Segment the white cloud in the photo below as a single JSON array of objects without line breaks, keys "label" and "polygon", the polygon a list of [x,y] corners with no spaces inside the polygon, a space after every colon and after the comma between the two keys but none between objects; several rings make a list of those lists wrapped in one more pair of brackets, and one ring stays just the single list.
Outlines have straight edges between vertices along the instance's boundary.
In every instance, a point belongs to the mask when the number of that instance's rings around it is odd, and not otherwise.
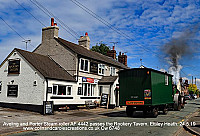
[{"label": "white cloud", "polygon": [[[120,43],[116,46],[117,52],[128,52],[128,62],[131,67],[142,57],[146,66],[157,68],[160,64],[159,58],[153,52],[160,54],[158,48],[166,43],[172,38],[180,34],[180,32],[190,24],[199,21],[200,14],[199,13],[200,9],[198,3],[189,1],[181,2],[176,2],[173,0],[163,2],[159,0],[118,0],[89,0],[79,1],[84,5],[103,18],[131,38],[131,41],[125,38],[103,24],[69,1],[62,1],[48,0],[49,1],[36,0],[39,2],[51,11],[55,15],[69,26],[81,36],[87,31],[89,34],[91,41],[91,45],[94,45],[98,42],[102,41],[112,47],[111,41],[118,42]],[[4,18],[11,26],[25,38],[30,38],[32,41],[32,45],[37,46],[41,40],[41,30],[43,26],[25,11],[15,2],[12,0],[0,0],[0,16]],[[25,44],[21,42],[23,40],[17,36],[15,32],[14,32],[0,20],[1,24],[0,43],[0,63],[7,56],[14,47],[24,48]],[[50,26],[50,18],[29,1],[25,0],[17,0],[24,6],[34,15],[43,22],[46,26]],[[60,28],[59,35],[61,37],[72,42],[77,43],[77,40],[69,34],[61,27],[59,22],[56,20]],[[32,46],[29,50],[33,50]],[[141,44],[143,48],[139,47]],[[145,51],[145,49],[150,51]]]}]

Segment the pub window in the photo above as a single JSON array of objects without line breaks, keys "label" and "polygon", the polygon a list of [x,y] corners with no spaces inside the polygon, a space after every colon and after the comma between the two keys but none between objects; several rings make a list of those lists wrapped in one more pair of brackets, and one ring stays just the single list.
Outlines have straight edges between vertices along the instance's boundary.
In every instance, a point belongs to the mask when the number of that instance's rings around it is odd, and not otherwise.
[{"label": "pub window", "polygon": [[99,64],[98,67],[98,74],[100,75],[104,75],[105,71],[105,65],[103,64]]},{"label": "pub window", "polygon": [[72,87],[70,86],[58,85],[54,85],[53,88],[53,95],[71,95]]},{"label": "pub window", "polygon": [[165,85],[168,85],[168,79],[169,81],[168,75],[165,75]]},{"label": "pub window", "polygon": [[83,92],[82,87],[78,87],[78,90],[77,95],[83,95]]},{"label": "pub window", "polygon": [[8,63],[8,74],[19,74],[20,72],[20,60],[9,60]]},{"label": "pub window", "polygon": [[53,94],[56,95],[57,93],[57,86],[55,84],[53,87]]},{"label": "pub window", "polygon": [[2,81],[0,81],[0,93],[1,95],[2,87]]},{"label": "pub window", "polygon": [[110,76],[115,76],[116,75],[115,68],[116,67],[110,67]]},{"label": "pub window", "polygon": [[71,95],[71,90],[72,90],[70,85],[69,87],[68,85],[67,90],[67,95]]},{"label": "pub window", "polygon": [[60,86],[59,84],[58,88],[58,92],[57,95],[66,95],[66,86]]},{"label": "pub window", "polygon": [[80,71],[83,71],[88,72],[89,70],[89,61],[85,59],[82,59],[81,57],[80,62]]},{"label": "pub window", "polygon": [[83,84],[83,88],[82,86],[83,90],[83,95],[86,96],[94,96],[94,89],[95,85],[94,84],[84,83]]}]

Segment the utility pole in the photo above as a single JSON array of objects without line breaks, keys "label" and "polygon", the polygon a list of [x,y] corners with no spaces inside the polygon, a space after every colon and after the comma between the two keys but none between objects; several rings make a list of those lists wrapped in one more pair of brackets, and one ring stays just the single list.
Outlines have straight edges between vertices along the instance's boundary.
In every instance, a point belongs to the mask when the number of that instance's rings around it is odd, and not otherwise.
[{"label": "utility pole", "polygon": [[192,87],[193,85],[193,75],[192,77]]},{"label": "utility pole", "polygon": [[118,43],[120,42],[109,42],[114,44],[114,46]]},{"label": "utility pole", "polygon": [[25,40],[21,42],[25,42],[26,46],[26,51],[27,49],[27,43],[30,43],[32,41],[30,39],[26,40]]},{"label": "utility pole", "polygon": [[120,43],[118,42],[111,42],[109,43],[113,43],[114,47],[115,47],[117,43]]},{"label": "utility pole", "polygon": [[142,65],[142,59],[140,59],[141,63],[141,67]]}]

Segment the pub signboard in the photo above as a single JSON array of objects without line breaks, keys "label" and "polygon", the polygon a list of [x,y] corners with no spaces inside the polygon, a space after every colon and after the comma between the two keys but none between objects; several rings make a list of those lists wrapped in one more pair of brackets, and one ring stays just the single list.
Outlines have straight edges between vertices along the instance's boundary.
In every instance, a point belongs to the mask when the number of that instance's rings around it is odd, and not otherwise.
[{"label": "pub signboard", "polygon": [[53,101],[43,101],[44,111],[44,115],[47,114],[52,115],[50,114],[54,114],[53,105]]},{"label": "pub signboard", "polygon": [[18,95],[18,85],[8,85],[7,96],[12,97],[17,97]]},{"label": "pub signboard", "polygon": [[94,62],[90,62],[90,71],[91,73],[95,73],[98,74],[98,64]]},{"label": "pub signboard", "polygon": [[104,106],[108,108],[109,100],[109,94],[102,93],[101,96],[100,106]]},{"label": "pub signboard", "polygon": [[20,72],[20,60],[9,60],[8,65],[8,74],[19,74]]}]

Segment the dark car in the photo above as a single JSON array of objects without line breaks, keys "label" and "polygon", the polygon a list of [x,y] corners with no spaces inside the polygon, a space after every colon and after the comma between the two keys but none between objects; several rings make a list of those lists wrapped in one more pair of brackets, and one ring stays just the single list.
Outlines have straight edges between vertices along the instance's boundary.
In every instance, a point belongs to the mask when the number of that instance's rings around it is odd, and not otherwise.
[{"label": "dark car", "polygon": [[191,100],[192,99],[191,95],[186,95],[184,96],[185,100]]},{"label": "dark car", "polygon": [[193,99],[197,99],[197,95],[196,94],[192,94],[191,96]]}]

